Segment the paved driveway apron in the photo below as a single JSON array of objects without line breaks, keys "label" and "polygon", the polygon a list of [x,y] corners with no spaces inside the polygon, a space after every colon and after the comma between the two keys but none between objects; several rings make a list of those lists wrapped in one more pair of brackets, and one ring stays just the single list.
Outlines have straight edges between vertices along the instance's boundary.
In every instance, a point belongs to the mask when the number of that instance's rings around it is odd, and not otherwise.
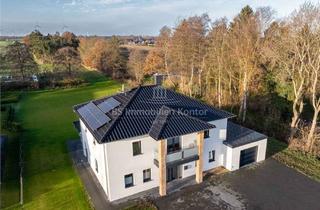
[{"label": "paved driveway apron", "polygon": [[266,210],[320,210],[320,183],[309,178],[293,169],[289,168],[270,157],[266,161],[243,168],[237,171],[220,176],[211,176],[204,181],[201,185],[190,186],[178,192],[162,198],[156,199],[156,204],[160,209],[169,210],[175,210],[182,209],[186,210],[213,209],[243,209]]}]

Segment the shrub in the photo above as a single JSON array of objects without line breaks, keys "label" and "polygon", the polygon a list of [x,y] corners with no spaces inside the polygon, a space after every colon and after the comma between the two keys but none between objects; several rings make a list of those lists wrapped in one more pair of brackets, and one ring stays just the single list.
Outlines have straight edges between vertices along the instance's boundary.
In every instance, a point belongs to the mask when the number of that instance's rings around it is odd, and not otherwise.
[{"label": "shrub", "polygon": [[64,79],[60,81],[58,81],[55,83],[55,87],[73,87],[78,86],[84,83],[85,81],[83,79],[77,78],[72,78],[74,79],[69,78],[68,79]]},{"label": "shrub", "polygon": [[63,72],[55,73],[49,72],[45,72],[47,73],[42,73],[39,77],[39,88],[43,89],[44,88],[53,88],[72,87],[76,87],[86,82],[82,79],[77,77],[69,77],[65,78],[65,73]]},{"label": "shrub", "polygon": [[1,85],[1,90],[4,91],[23,90],[30,89],[36,89],[37,87],[36,83],[32,81],[11,81],[9,82],[2,82]]}]

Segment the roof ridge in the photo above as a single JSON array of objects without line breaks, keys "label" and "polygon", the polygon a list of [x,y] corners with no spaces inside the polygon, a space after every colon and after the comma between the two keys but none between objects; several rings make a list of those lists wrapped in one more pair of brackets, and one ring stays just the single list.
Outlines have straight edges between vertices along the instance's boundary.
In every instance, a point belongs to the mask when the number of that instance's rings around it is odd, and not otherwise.
[{"label": "roof ridge", "polygon": [[196,120],[196,121],[201,123],[204,124],[212,126],[215,128],[216,128],[216,126],[204,121],[189,115],[185,114],[178,110],[176,110],[165,105],[163,105],[160,109],[158,114],[154,121],[153,121],[152,125],[149,130],[148,132],[149,136],[151,132],[152,131],[155,124],[156,124],[159,117],[159,116],[163,116],[161,114],[161,110],[166,109],[170,111],[168,112],[166,112],[165,119],[163,119],[163,122],[157,136],[156,135],[157,140],[161,135],[163,131],[167,125],[167,122],[169,119],[173,114],[175,111],[178,115],[179,114],[192,120]]},{"label": "roof ridge", "polygon": [[135,91],[135,92],[131,97],[126,103],[123,107],[123,109],[121,113],[111,122],[109,127],[106,131],[102,139],[103,142],[104,139],[112,128],[113,128],[115,124],[123,114],[125,109],[130,105],[133,100],[137,95],[137,93],[141,90],[141,86],[140,86],[136,88]]},{"label": "roof ridge", "polygon": [[149,134],[153,127],[153,126],[157,121],[158,117],[162,116],[161,115],[161,110],[164,109],[169,109],[169,112],[168,111],[165,115],[164,123],[163,121],[162,126],[157,137],[157,138],[162,135],[161,134],[163,131],[165,126],[166,126],[168,118],[172,111],[172,109],[170,109],[171,108],[164,105],[162,105],[162,106],[159,110],[159,112],[157,116],[153,122],[153,123],[149,130],[148,134]]}]

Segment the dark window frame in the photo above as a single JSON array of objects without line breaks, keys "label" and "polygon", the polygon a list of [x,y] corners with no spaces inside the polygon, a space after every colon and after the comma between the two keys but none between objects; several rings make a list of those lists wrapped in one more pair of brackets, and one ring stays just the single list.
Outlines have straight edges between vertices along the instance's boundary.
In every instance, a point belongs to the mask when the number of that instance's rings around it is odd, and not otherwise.
[{"label": "dark window frame", "polygon": [[[151,181],[151,176],[152,176],[151,169],[150,167],[149,169],[147,169],[143,170],[143,181],[144,183],[147,182]],[[150,177],[146,178],[145,177],[145,172],[146,174],[149,170],[150,176]]]},{"label": "dark window frame", "polygon": [[[141,155],[142,154],[141,147],[141,141],[134,141],[136,142],[132,142],[132,148],[133,156]],[[134,144],[135,145],[138,144],[138,148],[135,148]]]},{"label": "dark window frame", "polygon": [[95,159],[95,169],[98,174],[99,172],[97,159]]},{"label": "dark window frame", "polygon": [[167,141],[167,151],[168,155],[169,153],[173,153],[177,151],[181,150],[180,143],[180,137],[178,136],[179,137],[168,138]]},{"label": "dark window frame", "polygon": [[204,139],[209,138],[210,138],[210,131],[209,130],[205,130],[204,133]]},{"label": "dark window frame", "polygon": [[190,165],[185,165],[184,168],[184,170],[188,170],[192,168],[192,166]]},{"label": "dark window frame", "polygon": [[[128,174],[124,176],[124,180],[125,188],[133,187],[134,185],[134,180],[133,173],[129,174]],[[126,179],[127,177],[131,177],[132,181],[132,182],[128,184],[126,183]]]},{"label": "dark window frame", "polygon": [[[209,151],[209,162],[214,162],[215,160],[215,150],[210,150],[212,151]],[[210,159],[210,152],[212,157]]]}]

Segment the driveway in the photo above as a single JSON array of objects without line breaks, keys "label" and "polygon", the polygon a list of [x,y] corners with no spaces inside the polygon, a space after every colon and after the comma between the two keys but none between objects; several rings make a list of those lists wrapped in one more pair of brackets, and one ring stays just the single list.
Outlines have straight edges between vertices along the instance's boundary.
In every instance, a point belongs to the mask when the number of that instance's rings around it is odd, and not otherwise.
[{"label": "driveway", "polygon": [[230,174],[224,177],[224,180],[229,183],[235,191],[240,192],[247,202],[248,209],[264,210],[263,209],[269,210],[274,209],[307,210],[320,209],[320,183],[309,178],[293,169],[289,168],[272,158],[269,158],[258,166],[246,168]]},{"label": "driveway", "polygon": [[285,166],[272,158],[267,159],[261,163],[251,165],[240,170],[222,175],[208,175],[204,178],[204,182],[200,184],[196,184],[188,179],[180,180],[178,184],[174,185],[175,190],[171,189],[169,195],[164,197],[159,197],[158,190],[154,189],[130,197],[117,202],[112,203],[108,202],[99,183],[82,155],[81,141],[68,141],[68,147],[75,167],[85,187],[91,201],[95,209],[122,209],[134,203],[140,199],[147,199],[153,201],[160,210],[200,210],[219,210],[223,209],[234,210],[242,209],[267,210],[320,210],[320,183],[315,181],[292,169]]},{"label": "driveway", "polygon": [[181,191],[166,197],[156,199],[155,202],[160,209],[169,210],[175,210],[182,209],[187,210],[210,209],[237,209],[274,210],[278,209],[289,210],[320,210],[320,183],[310,179],[302,174],[286,166],[271,158],[263,162],[247,167],[234,172],[219,176],[212,175],[205,180],[201,185],[196,185],[188,187]]}]

